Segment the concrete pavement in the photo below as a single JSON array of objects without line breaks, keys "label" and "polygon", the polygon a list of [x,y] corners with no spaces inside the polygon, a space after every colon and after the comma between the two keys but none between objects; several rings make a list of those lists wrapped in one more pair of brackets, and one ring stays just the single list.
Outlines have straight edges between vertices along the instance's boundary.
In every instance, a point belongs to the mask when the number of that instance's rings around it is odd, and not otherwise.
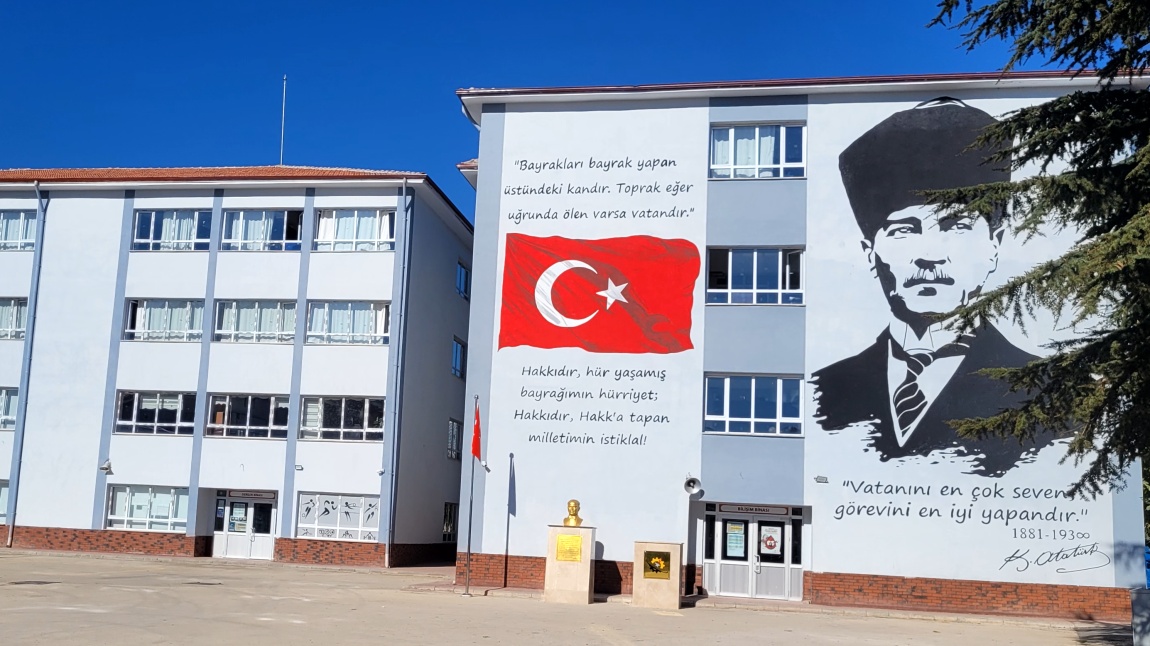
[{"label": "concrete pavement", "polygon": [[956,622],[844,613],[753,611],[720,607],[699,607],[670,612],[633,608],[622,602],[586,606],[558,606],[531,599],[495,595],[463,598],[451,593],[415,594],[412,589],[434,590],[444,584],[450,568],[428,568],[381,571],[347,570],[206,559],[153,559],[0,551],[0,555],[0,642],[23,644],[278,644],[610,644],[834,644],[897,645],[902,644],[1056,646],[1067,644],[1129,644],[1129,628],[1098,625]]}]

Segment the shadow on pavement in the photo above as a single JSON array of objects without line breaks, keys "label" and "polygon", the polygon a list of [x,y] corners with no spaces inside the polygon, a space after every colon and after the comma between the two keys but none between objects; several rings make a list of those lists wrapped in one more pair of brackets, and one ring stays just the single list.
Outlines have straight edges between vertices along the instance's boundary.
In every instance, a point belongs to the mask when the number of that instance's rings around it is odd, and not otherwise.
[{"label": "shadow on pavement", "polygon": [[1108,646],[1130,646],[1133,642],[1131,626],[1118,624],[1100,624],[1076,629],[1078,643],[1087,645]]}]

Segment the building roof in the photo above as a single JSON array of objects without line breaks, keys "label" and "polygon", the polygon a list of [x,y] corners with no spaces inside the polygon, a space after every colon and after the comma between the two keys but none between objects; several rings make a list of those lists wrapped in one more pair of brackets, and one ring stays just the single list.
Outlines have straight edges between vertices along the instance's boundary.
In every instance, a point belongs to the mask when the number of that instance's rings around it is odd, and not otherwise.
[{"label": "building roof", "polygon": [[130,168],[20,169],[0,169],[0,183],[55,182],[161,182],[316,179],[321,180],[358,179],[427,180],[427,174],[417,172],[306,166],[226,166],[219,167]]},{"label": "building roof", "polygon": [[995,72],[837,77],[819,77],[807,78],[693,82],[629,85],[604,85],[512,88],[467,88],[456,90],[459,97],[555,94],[616,93],[730,89],[802,88],[816,86],[828,86],[959,81],[1067,79],[1079,76],[1092,77],[1091,73],[1076,74],[1068,71],[1040,71],[1036,72]]}]

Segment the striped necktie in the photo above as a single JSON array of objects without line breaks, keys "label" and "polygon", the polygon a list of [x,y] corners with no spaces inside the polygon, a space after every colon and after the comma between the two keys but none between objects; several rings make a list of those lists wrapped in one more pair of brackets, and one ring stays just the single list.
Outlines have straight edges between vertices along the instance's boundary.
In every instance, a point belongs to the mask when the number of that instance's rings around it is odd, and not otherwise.
[{"label": "striped necktie", "polygon": [[972,337],[968,335],[958,337],[955,341],[934,351],[917,351],[909,352],[894,343],[891,344],[892,354],[907,364],[907,372],[903,382],[896,389],[893,396],[893,401],[898,429],[905,434],[926,409],[928,403],[918,383],[918,378],[926,367],[930,365],[936,360],[949,357],[965,355]]}]

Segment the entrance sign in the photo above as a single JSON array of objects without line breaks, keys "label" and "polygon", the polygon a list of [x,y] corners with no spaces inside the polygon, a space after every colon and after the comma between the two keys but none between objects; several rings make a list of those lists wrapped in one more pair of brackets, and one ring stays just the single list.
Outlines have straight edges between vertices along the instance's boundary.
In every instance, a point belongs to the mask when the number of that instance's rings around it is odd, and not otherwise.
[{"label": "entrance sign", "polygon": [[721,504],[718,509],[723,512],[728,512],[752,514],[787,516],[790,514],[790,509],[786,507],[765,506],[751,505],[727,504]]},{"label": "entrance sign", "polygon": [[251,491],[229,490],[227,496],[233,498],[260,499],[276,499],[276,492],[256,491]]}]

